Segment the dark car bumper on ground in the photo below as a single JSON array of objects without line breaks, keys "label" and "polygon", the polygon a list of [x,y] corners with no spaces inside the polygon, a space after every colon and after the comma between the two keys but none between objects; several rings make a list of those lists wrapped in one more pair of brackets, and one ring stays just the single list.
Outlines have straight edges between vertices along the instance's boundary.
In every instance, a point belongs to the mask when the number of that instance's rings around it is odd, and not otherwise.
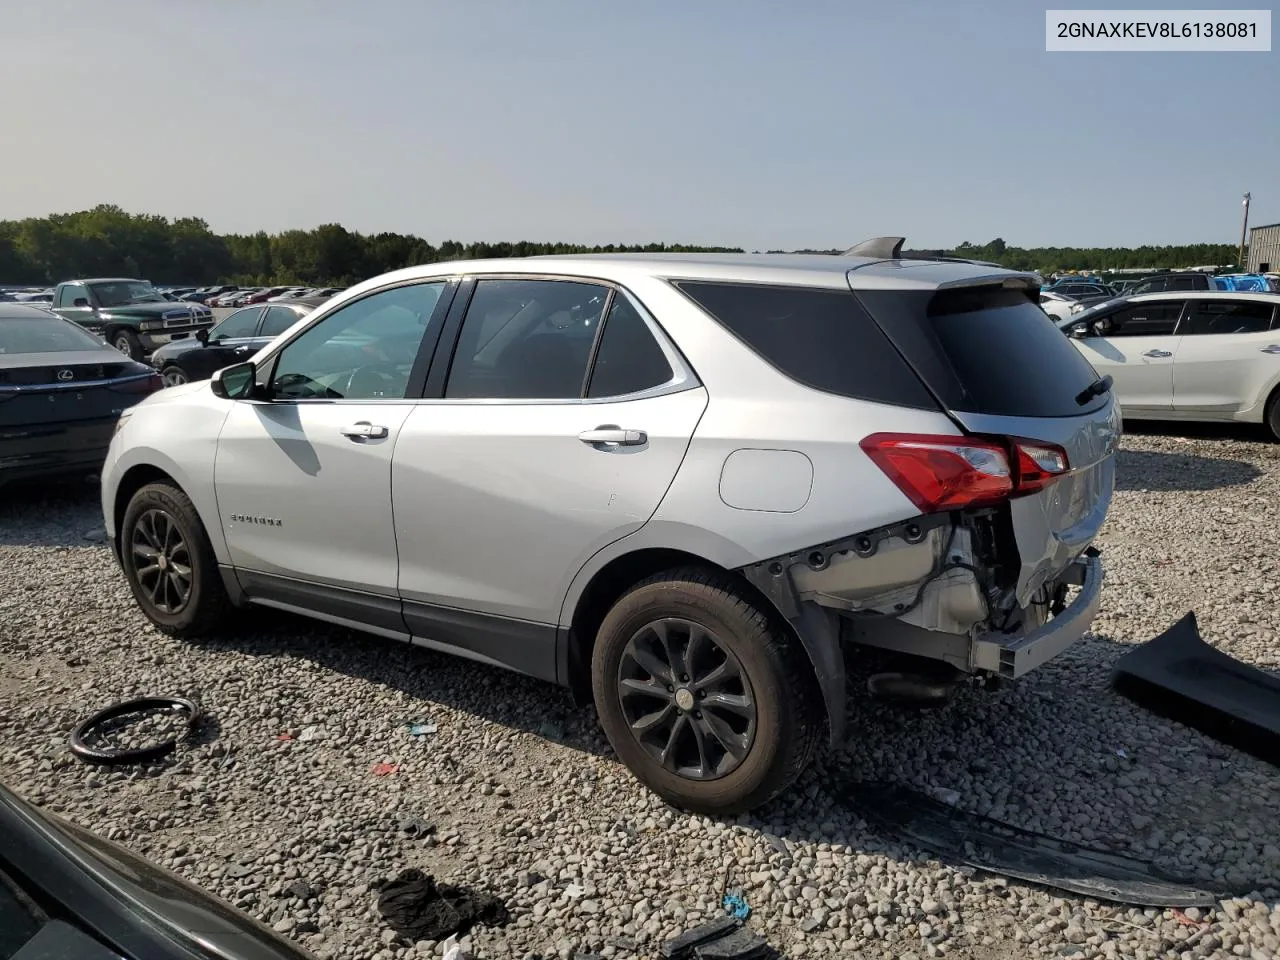
[{"label": "dark car bumper on ground", "polygon": [[63,945],[80,937],[79,950],[57,954],[39,952],[38,956],[94,957],[104,948],[130,960],[309,960],[309,954],[228,905],[151,862],[70,823],[43,813],[0,785],[0,864],[1,871],[61,926],[53,919],[41,933],[55,934]]}]

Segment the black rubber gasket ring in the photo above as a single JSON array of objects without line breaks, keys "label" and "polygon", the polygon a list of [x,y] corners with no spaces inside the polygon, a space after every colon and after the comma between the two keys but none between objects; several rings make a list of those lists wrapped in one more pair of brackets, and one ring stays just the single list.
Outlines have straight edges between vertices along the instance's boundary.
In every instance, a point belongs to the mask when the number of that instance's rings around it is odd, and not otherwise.
[{"label": "black rubber gasket ring", "polygon": [[[72,731],[69,738],[70,751],[83,762],[99,765],[119,765],[151,762],[167,756],[175,750],[178,741],[191,735],[201,719],[201,711],[193,701],[184,698],[168,697],[144,697],[115,704],[79,722]],[[177,736],[161,742],[132,750],[98,750],[87,745],[83,739],[89,731],[110,720],[133,713],[175,707],[187,714],[186,730]]]}]

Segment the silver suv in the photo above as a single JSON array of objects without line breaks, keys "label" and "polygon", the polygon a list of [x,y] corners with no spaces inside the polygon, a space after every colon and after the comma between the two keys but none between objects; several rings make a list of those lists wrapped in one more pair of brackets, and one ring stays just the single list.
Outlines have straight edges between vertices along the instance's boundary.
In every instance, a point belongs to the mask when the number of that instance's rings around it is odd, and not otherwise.
[{"label": "silver suv", "polygon": [[280,608],[559,682],[593,703],[617,755],[657,794],[686,809],[722,813],[749,809],[784,791],[806,767],[822,739],[845,740],[846,649],[860,644],[899,659],[898,686],[1021,676],[1080,638],[1095,615],[1103,572],[1092,542],[1111,501],[1119,417],[1107,385],[1038,307],[1036,278],[970,262],[900,259],[901,241],[863,245],[873,256],[613,255],[441,263],[398,271],[355,286],[304,318],[247,362],[220,370],[211,381],[168,389],[125,412],[111,447],[101,483],[105,524],[138,605],[161,630],[182,637],[215,631],[244,603]]}]

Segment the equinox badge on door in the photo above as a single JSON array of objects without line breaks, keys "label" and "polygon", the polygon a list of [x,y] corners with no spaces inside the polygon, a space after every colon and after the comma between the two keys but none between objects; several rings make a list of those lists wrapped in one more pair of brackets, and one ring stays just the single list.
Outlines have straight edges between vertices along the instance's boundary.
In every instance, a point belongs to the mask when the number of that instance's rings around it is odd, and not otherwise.
[{"label": "equinox badge on door", "polygon": [[283,525],[281,520],[277,518],[273,518],[239,514],[230,514],[229,521],[233,523],[239,522],[249,524],[279,527]]}]

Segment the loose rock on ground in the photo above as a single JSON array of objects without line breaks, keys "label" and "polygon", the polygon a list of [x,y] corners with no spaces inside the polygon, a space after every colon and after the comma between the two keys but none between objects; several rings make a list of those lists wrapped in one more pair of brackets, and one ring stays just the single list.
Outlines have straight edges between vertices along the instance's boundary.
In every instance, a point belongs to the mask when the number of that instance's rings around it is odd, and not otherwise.
[{"label": "loose rock on ground", "polygon": [[[786,956],[933,957],[1276,957],[1280,944],[1280,771],[1122,700],[1108,689],[1109,668],[1121,654],[1195,609],[1205,638],[1235,658],[1280,671],[1280,449],[1241,429],[1196,429],[1190,439],[1161,429],[1125,437],[1116,500],[1101,543],[1108,572],[1103,608],[1090,637],[1026,679],[992,694],[966,690],[944,709],[915,713],[851,698],[851,735],[844,750],[826,754],[787,797],[752,815],[724,822],[674,811],[648,793],[613,758],[589,709],[577,709],[553,686],[474,664],[266,611],[250,612],[243,632],[213,643],[185,644],[163,637],[144,623],[101,537],[96,488],[4,492],[0,512],[0,779],[35,801],[156,860],[328,958],[443,957],[455,947],[480,957],[656,956],[660,942],[719,913],[723,887],[741,887],[754,912],[750,924]],[[1152,861],[1234,894],[1209,911],[1140,910],[1081,900],[945,864],[873,831],[832,786],[850,777],[897,781],[1027,828]],[[210,714],[203,735],[154,769],[85,767],[66,751],[66,735],[79,718],[112,702],[145,694],[195,696]],[[511,909],[510,923],[439,942],[406,943],[385,927],[375,908],[379,884],[413,866],[448,882],[497,893]],[[435,725],[432,733],[410,734],[410,723]]]}]

